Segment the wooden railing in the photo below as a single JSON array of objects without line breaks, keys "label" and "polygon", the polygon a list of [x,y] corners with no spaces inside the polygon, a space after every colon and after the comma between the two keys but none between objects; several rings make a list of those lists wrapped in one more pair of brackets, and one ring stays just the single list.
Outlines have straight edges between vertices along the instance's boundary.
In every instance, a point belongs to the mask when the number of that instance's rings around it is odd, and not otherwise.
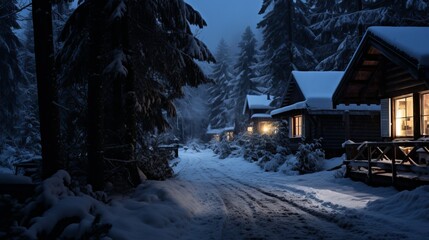
[{"label": "wooden railing", "polygon": [[353,168],[365,168],[367,171],[367,181],[372,182],[373,173],[374,169],[392,173],[392,183],[396,184],[398,172],[412,172],[418,175],[429,174],[429,169],[426,160],[419,159],[419,156],[426,155],[429,157],[429,141],[395,141],[391,142],[375,142],[349,143],[345,144],[346,154],[346,161],[348,172]]}]

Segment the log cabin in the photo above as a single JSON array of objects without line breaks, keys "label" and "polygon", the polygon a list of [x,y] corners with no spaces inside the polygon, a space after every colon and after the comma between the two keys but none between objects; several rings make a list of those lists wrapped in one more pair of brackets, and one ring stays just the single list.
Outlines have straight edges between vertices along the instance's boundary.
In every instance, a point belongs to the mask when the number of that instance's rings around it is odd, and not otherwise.
[{"label": "log cabin", "polygon": [[[425,141],[429,135],[429,27],[370,27],[366,32],[359,46],[350,62],[338,87],[333,95],[334,106],[345,104],[381,104],[380,136],[383,142],[366,142],[362,144],[347,144],[346,147],[348,152],[346,161],[349,172],[365,172],[365,180],[369,182],[384,175],[390,178],[384,183],[393,184],[408,182],[404,185],[414,185],[416,179],[428,178],[427,161],[428,151],[429,142]],[[411,179],[403,177],[411,172],[415,173]],[[402,181],[398,180],[402,174]]]},{"label": "log cabin", "polygon": [[275,108],[271,106],[275,98],[275,97],[268,95],[247,95],[245,101],[243,109],[243,113],[246,117],[247,123],[247,127],[246,131],[249,133],[268,134],[268,135],[275,134],[277,130],[273,119],[270,114],[270,111]]},{"label": "log cabin", "polygon": [[379,140],[380,136],[379,123],[379,115],[380,117],[379,105],[363,105],[359,106],[355,105],[333,107],[332,96],[345,72],[335,71],[293,71],[289,80],[283,98],[282,107],[271,111],[272,117],[278,119],[284,119],[288,121],[288,126],[290,142],[290,149],[295,152],[302,141],[311,142],[315,139],[322,138],[322,145],[328,158],[342,155],[344,151],[342,145],[346,140],[361,141],[370,139],[373,140]]}]

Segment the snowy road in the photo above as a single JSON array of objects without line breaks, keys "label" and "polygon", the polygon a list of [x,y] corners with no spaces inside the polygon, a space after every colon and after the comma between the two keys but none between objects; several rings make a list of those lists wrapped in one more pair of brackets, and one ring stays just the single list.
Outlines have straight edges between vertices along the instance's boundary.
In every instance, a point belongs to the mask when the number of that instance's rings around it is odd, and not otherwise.
[{"label": "snowy road", "polygon": [[[193,214],[188,224],[178,237],[182,239],[407,239],[420,239],[428,234],[427,230],[421,230],[397,219],[393,219],[377,212],[367,212],[361,209],[367,202],[379,198],[378,194],[363,192],[357,192],[355,187],[342,187],[338,184],[338,189],[331,189],[335,184],[322,183],[326,180],[318,181],[316,176],[308,178],[299,176],[288,177],[280,174],[264,173],[254,164],[248,163],[241,159],[229,159],[221,160],[208,150],[200,152],[181,152],[181,159],[175,169],[177,176],[172,182],[177,185],[193,199]],[[380,189],[381,195],[390,195],[395,194],[394,189]],[[335,180],[330,172],[329,177]],[[318,178],[326,178],[326,174]],[[351,180],[340,179],[346,182]]]}]

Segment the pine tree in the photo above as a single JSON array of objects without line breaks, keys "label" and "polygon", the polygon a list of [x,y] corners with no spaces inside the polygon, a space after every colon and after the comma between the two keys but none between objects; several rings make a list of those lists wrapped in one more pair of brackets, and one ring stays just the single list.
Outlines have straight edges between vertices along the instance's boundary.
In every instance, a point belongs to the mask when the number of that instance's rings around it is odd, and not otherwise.
[{"label": "pine tree", "polygon": [[19,40],[12,30],[21,28],[20,27],[17,21],[17,17],[14,13],[17,9],[15,0],[10,0],[8,1],[3,1],[0,5],[0,31],[0,127],[0,141],[4,140],[3,137],[14,133],[14,126],[17,124],[19,103],[18,98],[18,85],[25,81],[25,76],[18,61],[18,50],[21,45]]},{"label": "pine tree", "polygon": [[238,124],[243,121],[242,111],[245,99],[248,94],[256,95],[261,94],[258,84],[253,80],[257,77],[256,68],[257,63],[258,65],[257,53],[257,43],[254,35],[250,27],[247,27],[242,35],[242,39],[239,45],[240,51],[234,70],[236,74],[236,84],[234,88],[234,92],[232,97],[235,99],[236,105],[234,114],[235,116],[235,123]]},{"label": "pine tree", "polygon": [[313,14],[312,25],[311,27],[317,34],[316,40],[318,41],[319,47],[314,51],[319,53],[317,57],[320,59],[320,63],[316,66],[316,70],[344,70],[358,45],[366,28],[373,25],[384,26],[405,26],[410,25],[427,26],[429,22],[427,17],[428,1],[424,0],[408,1],[402,1],[398,0],[392,1],[340,1],[339,4],[334,4],[330,1],[316,1],[311,1]]},{"label": "pine tree", "polygon": [[[105,123],[104,132],[102,138],[106,139],[110,149],[118,149],[111,153],[105,152],[105,158],[111,158],[135,164],[136,134],[136,121],[146,130],[158,129],[163,130],[169,127],[164,114],[175,115],[175,109],[172,102],[175,98],[183,96],[182,85],[196,86],[209,81],[193,60],[214,61],[213,57],[204,44],[192,35],[189,24],[194,24],[202,27],[207,24],[192,7],[181,0],[168,1],[164,0],[143,1],[129,0],[114,0],[107,3],[96,0],[85,0],[71,16],[62,33],[61,38],[64,43],[64,47],[59,55],[59,60],[62,66],[62,81],[65,85],[90,83],[93,77],[102,77],[102,81],[97,83],[98,87],[91,87],[91,92],[96,89],[100,90],[104,100],[103,105],[104,109],[102,119]],[[137,178],[135,168],[130,167],[131,182],[135,183]],[[96,57],[99,67],[93,68]],[[89,39],[95,40],[99,43],[95,46]],[[94,54],[94,47],[98,48],[99,54]],[[88,112],[90,115],[90,107],[88,98]],[[96,97],[97,104],[92,106],[100,105]],[[97,119],[100,115],[97,110]],[[96,129],[100,127],[91,126]]]},{"label": "pine tree", "polygon": [[316,64],[316,60],[311,50],[314,37],[313,31],[309,27],[308,8],[304,1],[276,0],[265,0],[259,14],[264,14],[263,20],[258,23],[258,28],[262,28],[264,40],[262,47],[264,52],[263,65],[266,69],[261,71],[266,75],[265,79],[270,80],[271,84],[270,93],[279,96],[283,93],[285,87],[291,71],[295,69],[302,70],[306,70],[311,69]]},{"label": "pine tree", "polygon": [[231,67],[231,58],[229,54],[230,50],[227,44],[223,38],[219,43],[215,54],[216,62],[213,66],[213,69],[211,77],[214,81],[214,84],[210,86],[209,91],[210,96],[209,103],[211,111],[209,116],[210,122],[210,128],[214,129],[226,127],[232,123],[232,115],[233,117],[231,102],[230,100],[231,96],[231,90],[230,85],[233,78]]}]

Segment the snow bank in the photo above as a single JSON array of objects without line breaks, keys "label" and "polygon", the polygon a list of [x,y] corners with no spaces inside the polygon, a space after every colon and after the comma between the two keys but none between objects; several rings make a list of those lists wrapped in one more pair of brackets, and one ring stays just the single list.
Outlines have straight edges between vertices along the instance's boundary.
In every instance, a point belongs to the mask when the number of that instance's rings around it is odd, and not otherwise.
[{"label": "snow bank", "polygon": [[374,201],[368,203],[368,210],[399,218],[404,218],[415,221],[420,222],[429,222],[429,186],[423,186],[411,191],[402,191],[391,197]]},{"label": "snow bank", "polygon": [[0,173],[0,183],[3,184],[31,184],[32,182],[31,178],[24,176],[15,175],[6,173]]}]

